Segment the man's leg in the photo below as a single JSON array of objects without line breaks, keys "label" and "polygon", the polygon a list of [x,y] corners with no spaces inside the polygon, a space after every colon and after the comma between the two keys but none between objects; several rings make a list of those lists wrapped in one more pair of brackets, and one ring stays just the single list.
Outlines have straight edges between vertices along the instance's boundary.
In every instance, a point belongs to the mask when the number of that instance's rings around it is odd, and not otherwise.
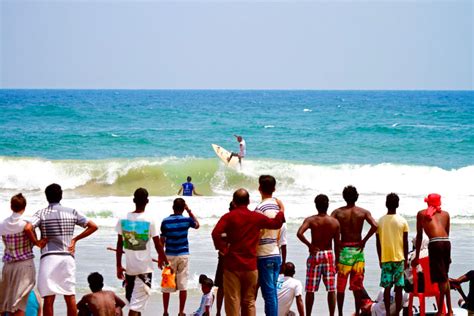
[{"label": "man's leg", "polygon": [[453,315],[452,306],[451,307],[450,288],[448,280],[443,282],[439,282],[438,285],[440,292],[440,293],[437,304],[438,306],[438,310],[437,315],[443,315],[443,310],[444,300],[445,296],[446,298],[447,311],[448,315]]},{"label": "man's leg", "polygon": [[400,312],[401,311],[403,306],[402,305],[402,294],[403,288],[398,286],[396,286],[395,289],[395,294],[396,312],[398,316]]},{"label": "man's leg", "polygon": [[183,290],[179,292],[179,314],[182,315],[184,314],[184,310],[187,297],[187,290]]},{"label": "man's leg", "polygon": [[268,258],[258,259],[258,274],[259,284],[261,288],[262,295],[264,299],[265,305],[265,314],[271,316],[278,316],[278,303],[276,286],[279,272],[281,259],[276,257],[274,258]]},{"label": "man's leg", "polygon": [[360,315],[361,304],[362,296],[362,291],[360,290],[354,290],[353,292],[355,304],[355,310],[356,310],[355,314],[356,316]]},{"label": "man's leg", "polygon": [[384,290],[384,303],[386,314],[386,315],[390,315],[390,295],[391,287],[385,287]]},{"label": "man's leg", "polygon": [[225,301],[224,299],[225,311],[226,315],[231,316],[236,316],[240,315],[241,295],[241,282],[239,277],[236,273],[232,271],[224,270],[224,279],[223,277],[225,292],[224,290],[224,295]]},{"label": "man's leg", "polygon": [[216,312],[216,316],[220,316],[221,315],[221,311],[224,297],[224,293],[223,286],[218,287],[217,296],[216,301],[217,299],[216,306],[217,310]]},{"label": "man's leg", "polygon": [[50,296],[46,296],[42,299],[44,299],[43,306],[43,316],[53,316],[54,314],[54,305],[55,295],[48,295]]},{"label": "man's leg", "polygon": [[164,307],[163,315],[168,315],[169,302],[170,298],[170,293],[166,293],[164,292],[162,293],[163,299],[163,309]]},{"label": "man's leg", "polygon": [[[329,309],[330,316],[334,316],[336,303],[336,292],[334,291],[329,291],[327,295],[327,301]],[[310,315],[309,313],[308,315]]]},{"label": "man's leg", "polygon": [[255,299],[255,293],[258,281],[258,270],[252,271],[247,271],[239,273],[241,280],[241,293],[242,303],[241,316],[256,316]]},{"label": "man's leg", "polygon": [[65,303],[66,301],[67,311],[67,315],[70,316],[77,316],[77,308],[76,304],[75,295],[64,295]]},{"label": "man's leg", "polygon": [[314,302],[314,292],[306,292],[305,299],[305,300],[306,315],[311,315],[312,313],[312,309]]}]

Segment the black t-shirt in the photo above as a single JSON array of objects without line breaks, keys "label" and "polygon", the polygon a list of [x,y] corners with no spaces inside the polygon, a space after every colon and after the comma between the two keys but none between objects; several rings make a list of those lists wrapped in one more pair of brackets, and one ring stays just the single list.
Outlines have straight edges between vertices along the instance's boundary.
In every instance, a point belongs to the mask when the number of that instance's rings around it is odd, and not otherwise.
[{"label": "black t-shirt", "polygon": [[469,292],[467,297],[468,301],[466,302],[467,304],[467,309],[472,311],[473,309],[474,311],[474,270],[470,270],[466,275],[469,281]]}]

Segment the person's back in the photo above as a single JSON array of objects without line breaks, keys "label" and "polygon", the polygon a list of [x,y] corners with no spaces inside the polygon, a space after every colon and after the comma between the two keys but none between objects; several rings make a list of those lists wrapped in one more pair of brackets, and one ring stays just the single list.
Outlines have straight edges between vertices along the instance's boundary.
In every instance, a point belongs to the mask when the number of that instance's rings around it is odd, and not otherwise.
[{"label": "person's back", "polygon": [[[337,268],[337,298],[339,315],[343,314],[344,293],[348,280],[350,276],[350,289],[354,294],[356,309],[356,315],[359,314],[361,303],[361,297],[364,289],[363,284],[365,265],[365,260],[363,250],[367,241],[377,230],[377,223],[372,217],[369,211],[355,205],[359,195],[356,188],[352,186],[346,186],[343,191],[343,197],[347,205],[334,210],[331,216],[337,219],[340,225],[341,239],[341,248],[339,254],[339,260]],[[367,222],[371,227],[366,236],[362,239],[362,233],[364,222]]]},{"label": "person's back", "polygon": [[280,275],[278,279],[277,285],[278,301],[278,316],[286,316],[290,311],[290,309],[295,298],[296,298],[298,310],[300,315],[304,315],[304,308],[302,299],[303,291],[303,287],[301,282],[293,277],[295,273],[295,268],[293,263],[287,262],[284,266],[284,274]]},{"label": "person's back", "polygon": [[366,219],[368,211],[358,206],[353,205],[351,206],[344,206],[337,209],[333,211],[332,216],[338,220],[340,224],[341,230],[341,242],[346,243],[355,243],[360,242],[362,238],[361,235],[363,228],[364,223]]},{"label": "person's back", "polygon": [[[319,194],[314,201],[319,214],[306,218],[298,230],[297,237],[308,247],[309,253],[307,261],[306,286],[305,285],[306,297],[306,314],[311,315],[314,298],[314,292],[319,291],[319,284],[322,278],[327,291],[330,316],[334,314],[336,299],[335,293],[336,289],[335,280],[336,271],[335,266],[335,261],[339,247],[340,231],[340,226],[338,221],[334,218],[327,215],[327,211],[329,204],[329,200],[327,196],[323,194]],[[307,240],[304,234],[308,228],[311,232],[311,243]],[[336,256],[333,251],[333,242],[336,249]]]},{"label": "person's back", "polygon": [[[80,304],[83,304],[87,306],[89,312],[94,316],[115,316],[116,312],[115,293],[111,291],[98,291],[100,292],[91,293],[84,296],[78,304],[78,309],[81,310]],[[86,313],[82,315],[87,315]]]},{"label": "person's back", "polygon": [[423,210],[419,212],[421,212],[422,224],[424,230],[426,234],[430,239],[438,237],[448,237],[449,235],[448,230],[449,232],[449,225],[450,219],[449,215],[446,211],[442,211],[438,213],[433,214],[431,218],[426,214],[428,210]]}]

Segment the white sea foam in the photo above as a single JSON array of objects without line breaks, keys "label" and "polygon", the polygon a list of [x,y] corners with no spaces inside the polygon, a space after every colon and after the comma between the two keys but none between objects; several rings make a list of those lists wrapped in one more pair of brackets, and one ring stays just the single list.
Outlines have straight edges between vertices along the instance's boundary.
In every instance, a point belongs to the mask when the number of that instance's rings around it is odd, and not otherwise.
[{"label": "white sea foam", "polygon": [[[68,204],[76,207],[97,218],[104,225],[112,225],[114,218],[130,210],[133,206],[130,198],[109,190],[102,194],[84,194],[80,187],[92,181],[107,188],[122,189],[130,181],[125,194],[142,184],[136,181],[134,174],[129,177],[125,176],[131,171],[140,172],[154,172],[149,166],[160,168],[160,177],[172,176],[173,171],[197,162],[199,168],[210,168],[201,172],[208,175],[212,196],[186,198],[207,224],[211,224],[227,211],[232,193],[236,188],[243,187],[249,188],[253,206],[260,200],[257,188],[258,176],[262,174],[273,174],[277,180],[276,195],[286,203],[287,215],[290,221],[299,219],[315,212],[313,200],[315,195],[323,193],[329,196],[332,209],[343,204],[341,193],[344,186],[351,184],[357,187],[360,195],[358,204],[372,211],[376,219],[385,213],[385,197],[387,193],[396,192],[401,199],[399,212],[407,216],[415,216],[417,211],[425,206],[423,199],[428,193],[437,192],[443,196],[443,206],[460,222],[473,222],[474,212],[472,189],[468,184],[474,177],[474,165],[458,169],[446,170],[436,167],[386,164],[368,165],[314,165],[281,161],[245,160],[243,171],[233,170],[216,161],[209,166],[209,161],[199,164],[199,158],[176,158],[170,157],[165,159],[110,160],[98,161],[51,161],[36,159],[22,159],[0,158],[0,193],[0,206],[9,210],[9,199],[15,192],[24,192],[28,200],[28,213],[45,206],[43,191],[46,185],[57,181],[66,191],[64,195]],[[150,207],[165,215],[170,212],[172,201],[176,196],[151,196]],[[151,180],[150,185],[155,185],[151,174]]]},{"label": "white sea foam", "polygon": [[307,112],[312,112],[312,110],[307,108],[306,108],[302,111]]}]

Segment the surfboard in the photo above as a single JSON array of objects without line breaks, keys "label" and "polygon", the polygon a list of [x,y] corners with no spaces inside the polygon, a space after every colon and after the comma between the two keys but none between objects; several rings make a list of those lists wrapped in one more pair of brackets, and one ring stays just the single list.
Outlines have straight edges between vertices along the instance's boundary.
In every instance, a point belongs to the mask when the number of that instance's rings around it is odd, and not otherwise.
[{"label": "surfboard", "polygon": [[238,167],[239,163],[239,159],[235,155],[229,162],[228,159],[232,153],[220,146],[215,144],[211,144],[217,156],[223,161],[226,166],[234,168]]}]

